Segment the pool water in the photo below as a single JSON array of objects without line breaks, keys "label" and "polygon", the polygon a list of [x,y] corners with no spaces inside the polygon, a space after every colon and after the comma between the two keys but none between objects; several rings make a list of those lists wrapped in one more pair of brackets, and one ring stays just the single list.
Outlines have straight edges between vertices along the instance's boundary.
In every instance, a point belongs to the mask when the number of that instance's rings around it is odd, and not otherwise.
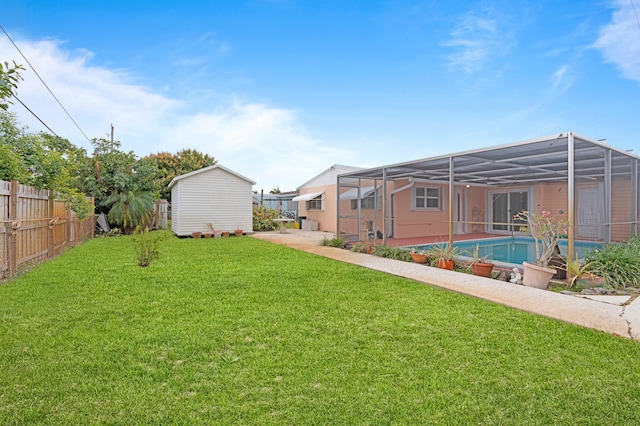
[{"label": "pool water", "polygon": [[[454,246],[459,247],[463,255],[471,256],[476,246],[479,245],[479,256],[486,256],[494,262],[500,262],[520,265],[524,261],[536,263],[535,244],[533,238],[521,237],[503,237],[488,239],[463,241],[455,242]],[[601,248],[603,244],[596,242],[574,241],[574,249],[578,258],[582,258],[590,250]],[[567,241],[561,239],[558,243],[561,255],[567,257]],[[428,250],[430,245],[413,246],[417,250]]]}]

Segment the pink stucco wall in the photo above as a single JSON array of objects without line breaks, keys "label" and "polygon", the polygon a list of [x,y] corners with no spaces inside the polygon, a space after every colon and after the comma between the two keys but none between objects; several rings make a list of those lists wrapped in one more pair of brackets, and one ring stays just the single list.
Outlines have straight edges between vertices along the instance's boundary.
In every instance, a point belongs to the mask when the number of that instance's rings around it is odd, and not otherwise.
[{"label": "pink stucco wall", "polygon": [[324,208],[321,210],[307,210],[308,202],[299,202],[299,215],[304,216],[308,219],[318,221],[318,230],[331,232],[335,232],[337,217],[337,206],[336,202],[337,192],[337,186],[334,184],[330,185],[306,188],[300,191],[300,195],[316,192],[324,192]]}]

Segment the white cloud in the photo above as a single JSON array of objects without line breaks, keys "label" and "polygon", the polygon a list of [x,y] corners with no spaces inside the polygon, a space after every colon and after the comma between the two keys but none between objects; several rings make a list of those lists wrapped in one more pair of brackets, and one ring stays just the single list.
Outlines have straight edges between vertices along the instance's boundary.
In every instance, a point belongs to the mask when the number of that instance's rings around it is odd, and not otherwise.
[{"label": "white cloud", "polygon": [[471,10],[458,22],[450,33],[450,39],[443,43],[444,46],[453,48],[454,52],[447,56],[449,67],[471,74],[483,68],[487,61],[496,56],[502,55],[513,45],[513,38],[511,34],[500,30],[498,21],[489,11],[479,14]]},{"label": "white cloud", "polygon": [[[171,99],[137,83],[133,76],[123,70],[105,68],[91,65],[92,54],[85,50],[71,52],[64,49],[64,42],[47,40],[36,42],[17,40],[18,46],[89,138],[107,137],[112,123],[115,128],[115,138],[122,142],[122,150],[132,150],[140,156],[159,151],[175,152],[182,148],[194,148],[214,156],[221,164],[258,182],[254,189],[268,191],[278,186],[283,190],[293,189],[335,163],[349,163],[356,157],[348,150],[329,146],[310,137],[294,111],[262,104],[242,102],[231,95],[226,103],[202,107],[190,104],[191,99]],[[59,135],[91,151],[91,146],[30,69],[22,73],[25,80],[19,84],[18,96]],[[18,119],[34,131],[45,130],[37,120],[16,103],[12,108],[18,115]],[[0,58],[28,65],[8,41],[0,40]]]},{"label": "white cloud", "polygon": [[[104,137],[112,122],[123,135],[122,141],[127,142],[124,135],[152,125],[166,116],[170,110],[178,108],[181,102],[163,97],[142,86],[134,84],[132,77],[123,71],[92,66],[89,63],[94,55],[85,50],[70,52],[63,49],[64,44],[57,41],[46,40],[34,42],[15,41],[19,48],[56,97],[74,119],[89,138]],[[21,74],[25,80],[19,83],[17,93],[21,100],[56,133],[67,138],[77,145],[89,147],[89,144],[24,59],[8,41],[0,41],[0,55],[4,58],[11,58],[28,69]],[[43,129],[38,121],[25,110],[16,108],[20,121],[31,126],[35,130]]]},{"label": "white cloud", "polygon": [[553,92],[556,94],[561,94],[567,91],[573,84],[574,78],[572,74],[568,65],[563,65],[557,70],[552,74],[551,79]]},{"label": "white cloud", "polygon": [[223,164],[257,181],[259,188],[269,190],[278,186],[283,190],[293,189],[333,164],[344,159],[353,159],[353,154],[344,149],[325,146],[308,136],[304,128],[300,125],[295,113],[290,110],[273,108],[263,104],[243,104],[236,100],[224,109],[212,112],[202,112],[195,115],[184,117],[169,130],[168,140],[179,140],[187,135],[194,141],[193,146],[197,149],[215,156]]},{"label": "white cloud", "polygon": [[634,10],[633,3],[619,0],[615,3],[616,9],[612,16],[611,22],[600,29],[598,38],[594,45],[602,54],[607,62],[613,63],[620,71],[623,77],[640,82],[640,26],[637,13],[640,13],[640,10]]}]

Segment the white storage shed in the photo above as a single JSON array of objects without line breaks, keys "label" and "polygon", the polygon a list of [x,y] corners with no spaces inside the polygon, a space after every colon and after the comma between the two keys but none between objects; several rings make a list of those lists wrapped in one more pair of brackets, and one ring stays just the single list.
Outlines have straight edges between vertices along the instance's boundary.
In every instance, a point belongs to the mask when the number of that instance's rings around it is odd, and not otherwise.
[{"label": "white storage shed", "polygon": [[246,234],[252,232],[252,186],[256,182],[218,164],[216,164],[174,178],[168,186],[171,190],[172,205],[171,228],[174,233],[179,236],[190,236],[192,232],[211,232],[208,223],[212,223],[216,230],[233,232],[237,229],[242,229]]}]

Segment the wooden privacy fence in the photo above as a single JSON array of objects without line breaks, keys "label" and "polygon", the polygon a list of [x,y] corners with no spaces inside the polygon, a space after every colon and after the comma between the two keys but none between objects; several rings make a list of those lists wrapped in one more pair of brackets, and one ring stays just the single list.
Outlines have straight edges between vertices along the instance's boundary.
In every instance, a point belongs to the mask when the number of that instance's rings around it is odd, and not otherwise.
[{"label": "wooden privacy fence", "polygon": [[50,192],[23,185],[16,181],[7,182],[0,180],[0,279],[7,279],[12,277],[28,264],[37,263],[61,254],[68,247],[72,247],[93,237],[95,228],[95,215],[90,215],[86,220],[79,220],[68,207],[66,202],[49,198]]}]

